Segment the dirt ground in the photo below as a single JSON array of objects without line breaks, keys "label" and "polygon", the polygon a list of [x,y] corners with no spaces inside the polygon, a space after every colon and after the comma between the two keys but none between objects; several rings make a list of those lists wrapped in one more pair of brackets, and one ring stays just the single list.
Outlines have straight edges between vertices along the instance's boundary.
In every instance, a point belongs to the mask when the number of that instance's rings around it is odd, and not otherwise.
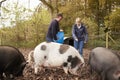
[{"label": "dirt ground", "polygon": [[[40,71],[38,75],[35,75],[34,72],[33,67],[32,69],[30,65],[27,65],[24,70],[24,77],[19,77],[14,79],[17,80],[90,80],[90,76],[89,67],[87,64],[88,62],[88,58],[90,51],[91,50],[85,49],[84,48],[83,54],[84,52],[84,57],[86,65],[85,63],[85,67],[81,68],[78,70],[79,76],[77,76],[69,74],[70,75],[65,74],[62,68],[51,68],[53,69],[49,68],[43,69],[44,70]],[[26,60],[27,60],[28,53],[32,50],[34,49],[25,49],[21,48],[23,49],[19,49],[23,54]],[[97,80],[95,75],[94,77],[93,75],[93,80]]]}]

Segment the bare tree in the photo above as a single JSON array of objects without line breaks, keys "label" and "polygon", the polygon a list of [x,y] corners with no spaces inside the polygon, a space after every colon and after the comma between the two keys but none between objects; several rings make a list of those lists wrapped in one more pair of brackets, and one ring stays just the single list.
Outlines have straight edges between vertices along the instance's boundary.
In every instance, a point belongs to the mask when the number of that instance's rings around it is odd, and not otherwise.
[{"label": "bare tree", "polygon": [[[6,1],[7,0],[4,0],[0,1],[0,11],[2,10],[1,9],[2,3]],[[1,12],[0,12],[0,16],[1,16]]]},{"label": "bare tree", "polygon": [[40,0],[43,4],[47,6],[50,12],[51,16],[51,18],[53,18],[55,14],[59,12],[58,7],[58,0]]},{"label": "bare tree", "polygon": [[0,2],[0,8],[2,4],[2,3],[6,1],[7,0],[3,0],[1,1]]}]

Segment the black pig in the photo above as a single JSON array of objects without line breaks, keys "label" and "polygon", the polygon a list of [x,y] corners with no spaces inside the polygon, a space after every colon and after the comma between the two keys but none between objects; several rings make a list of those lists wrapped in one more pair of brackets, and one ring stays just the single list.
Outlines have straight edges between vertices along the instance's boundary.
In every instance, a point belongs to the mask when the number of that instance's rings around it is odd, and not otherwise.
[{"label": "black pig", "polygon": [[9,46],[0,46],[0,79],[3,79],[3,72],[7,78],[10,78],[11,74],[13,77],[22,76],[24,68],[26,64],[25,58],[24,57],[20,51],[16,48]]},{"label": "black pig", "polygon": [[64,43],[62,44],[67,44],[73,46],[74,46],[74,41],[72,37],[67,37],[64,39]]}]

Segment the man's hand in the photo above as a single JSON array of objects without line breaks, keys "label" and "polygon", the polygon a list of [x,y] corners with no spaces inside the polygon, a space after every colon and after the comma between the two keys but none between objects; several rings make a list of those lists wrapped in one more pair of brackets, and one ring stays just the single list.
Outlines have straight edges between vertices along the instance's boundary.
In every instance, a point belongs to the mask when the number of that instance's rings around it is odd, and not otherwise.
[{"label": "man's hand", "polygon": [[84,43],[87,43],[85,40]]},{"label": "man's hand", "polygon": [[78,41],[77,37],[75,40]]}]

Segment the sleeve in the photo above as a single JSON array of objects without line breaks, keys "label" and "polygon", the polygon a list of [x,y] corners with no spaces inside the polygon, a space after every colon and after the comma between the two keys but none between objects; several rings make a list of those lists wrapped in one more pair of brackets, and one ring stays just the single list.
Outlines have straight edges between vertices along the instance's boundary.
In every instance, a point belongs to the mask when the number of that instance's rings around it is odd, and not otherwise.
[{"label": "sleeve", "polygon": [[88,33],[86,27],[84,29],[85,36],[84,34],[85,38],[85,42],[89,41],[88,40]]},{"label": "sleeve", "polygon": [[56,35],[58,31],[57,28],[59,27],[57,23],[57,22],[54,21],[52,24],[52,29],[51,33],[52,31],[52,36],[54,40],[57,40],[57,36]]},{"label": "sleeve", "polygon": [[72,35],[75,40],[77,38],[75,34],[75,31],[74,26],[73,24],[72,31]]}]

